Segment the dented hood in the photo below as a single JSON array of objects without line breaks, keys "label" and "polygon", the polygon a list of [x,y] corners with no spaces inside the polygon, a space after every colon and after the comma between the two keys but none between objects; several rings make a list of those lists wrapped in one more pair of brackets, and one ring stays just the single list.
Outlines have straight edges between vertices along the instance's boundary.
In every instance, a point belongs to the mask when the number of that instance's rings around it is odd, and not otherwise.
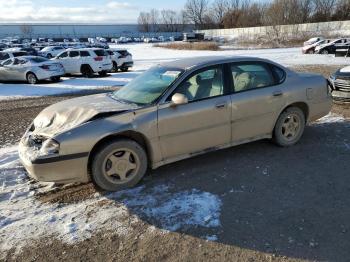
[{"label": "dented hood", "polygon": [[76,98],[63,101],[52,105],[44,109],[34,120],[34,129],[33,134],[36,135],[45,136],[49,137],[71,129],[81,124],[86,122],[100,114],[107,113],[120,113],[138,108],[138,105],[120,102],[112,98],[107,94],[99,94],[97,95],[93,95]]}]

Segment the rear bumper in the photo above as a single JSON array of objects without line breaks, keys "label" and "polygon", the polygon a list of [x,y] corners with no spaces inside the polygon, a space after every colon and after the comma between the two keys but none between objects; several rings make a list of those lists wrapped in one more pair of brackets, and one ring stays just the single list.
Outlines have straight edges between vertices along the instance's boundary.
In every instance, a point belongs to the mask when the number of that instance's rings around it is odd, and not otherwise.
[{"label": "rear bumper", "polygon": [[50,79],[52,77],[62,76],[66,73],[65,72],[62,68],[62,70],[49,71],[41,70],[36,72],[36,77],[37,75],[38,80]]},{"label": "rear bumper", "polygon": [[331,110],[331,109],[333,102],[331,96],[324,101],[317,103],[311,104],[309,110],[309,115],[308,122],[311,122],[316,120],[322,117],[328,115]]},{"label": "rear bumper", "polygon": [[131,68],[129,67],[133,67],[134,64],[133,61],[129,61],[125,62],[119,67],[121,68],[125,67],[124,68],[126,67]]}]

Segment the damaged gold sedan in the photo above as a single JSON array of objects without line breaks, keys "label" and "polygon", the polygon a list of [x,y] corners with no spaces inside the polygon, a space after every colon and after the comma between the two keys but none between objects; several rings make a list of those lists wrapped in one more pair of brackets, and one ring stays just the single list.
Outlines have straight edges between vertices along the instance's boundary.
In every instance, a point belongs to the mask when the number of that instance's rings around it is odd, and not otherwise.
[{"label": "damaged gold sedan", "polygon": [[112,93],[87,96],[64,101],[48,107],[38,115],[21,140],[19,150],[21,160],[30,176],[37,180],[63,183],[92,181],[102,189],[113,191],[122,189],[136,185],[142,178],[149,167],[153,169],[166,164],[210,151],[261,139],[273,139],[279,146],[291,146],[298,142],[302,135],[306,123],[328,114],[332,103],[327,82],[322,76],[309,74],[298,74],[269,60],[245,57],[200,57],[164,63],[150,69],[119,90]]}]

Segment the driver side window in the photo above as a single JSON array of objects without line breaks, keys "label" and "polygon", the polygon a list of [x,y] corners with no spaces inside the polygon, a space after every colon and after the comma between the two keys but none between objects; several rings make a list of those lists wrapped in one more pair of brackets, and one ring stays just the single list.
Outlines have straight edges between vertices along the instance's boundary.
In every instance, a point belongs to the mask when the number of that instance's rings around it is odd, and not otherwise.
[{"label": "driver side window", "polygon": [[196,73],[185,80],[177,87],[174,93],[179,93],[185,95],[189,101],[195,101],[200,100],[211,97],[219,96],[224,94],[223,74],[221,65],[216,67],[209,68]]}]

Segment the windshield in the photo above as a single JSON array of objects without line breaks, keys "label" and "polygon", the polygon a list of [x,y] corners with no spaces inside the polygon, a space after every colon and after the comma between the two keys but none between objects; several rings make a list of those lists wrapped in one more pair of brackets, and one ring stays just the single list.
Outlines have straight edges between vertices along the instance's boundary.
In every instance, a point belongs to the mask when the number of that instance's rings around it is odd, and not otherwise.
[{"label": "windshield", "polygon": [[141,104],[143,105],[152,103],[159,98],[162,94],[179,76],[183,71],[183,70],[176,68],[170,68],[159,66],[157,66],[150,69],[136,78],[119,90],[114,92],[112,95],[113,98],[127,102],[132,103]]}]

